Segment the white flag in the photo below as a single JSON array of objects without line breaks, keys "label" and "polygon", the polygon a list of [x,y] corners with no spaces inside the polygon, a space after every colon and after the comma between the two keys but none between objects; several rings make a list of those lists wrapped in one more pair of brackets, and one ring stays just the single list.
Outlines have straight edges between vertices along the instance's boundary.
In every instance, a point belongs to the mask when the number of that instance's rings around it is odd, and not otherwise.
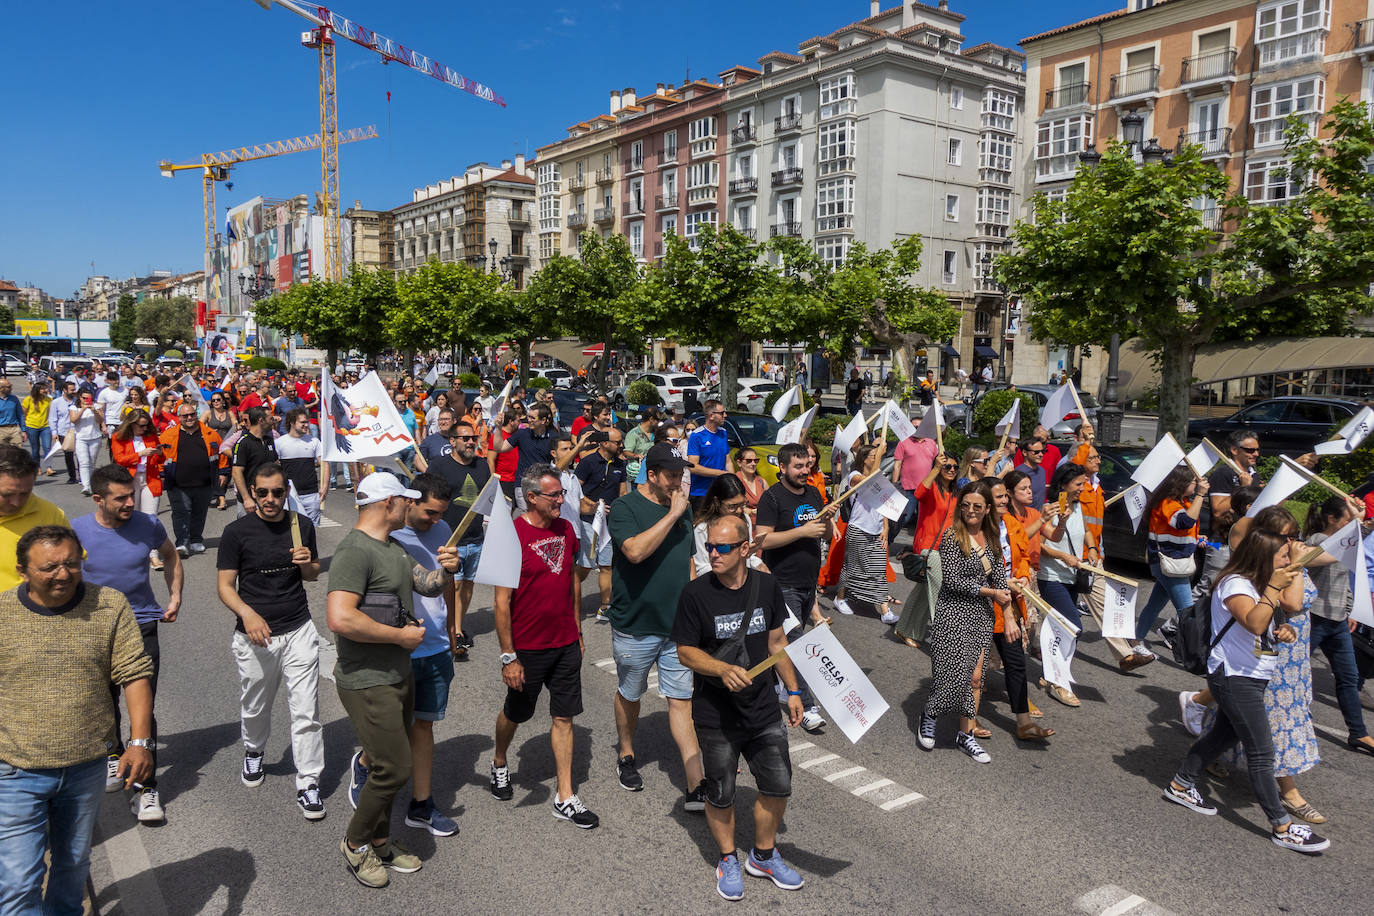
[{"label": "white flag", "polygon": [[426,385],[432,388],[437,382],[439,378],[438,365],[437,360],[425,376],[423,380]]},{"label": "white flag", "polygon": [[1221,453],[1208,442],[1204,440],[1186,455],[1186,460],[1199,477],[1206,477],[1210,472],[1217,462],[1221,460]]},{"label": "white flag", "polygon": [[1136,638],[1136,622],[1135,609],[1138,592],[1137,585],[1122,582],[1103,576],[1105,592],[1101,630],[1103,638],[1116,638],[1134,642]]},{"label": "white flag", "polygon": [[1149,491],[1154,491],[1161,483],[1185,457],[1184,452],[1170,433],[1166,432],[1130,477]]},{"label": "white flag", "polygon": [[322,417],[321,437],[324,445],[324,461],[353,461],[396,454],[415,444],[377,374],[370,372],[354,385],[343,389],[336,387],[328,374],[323,374],[321,387]]},{"label": "white flag", "polygon": [[507,382],[493,402],[490,414],[488,418],[494,426],[499,425],[501,416],[513,387],[514,379],[507,380]]},{"label": "white flag", "polygon": [[847,454],[851,452],[855,442],[867,432],[867,424],[862,410],[859,410],[851,421],[844,427],[836,432],[832,448],[832,453],[842,453]]},{"label": "white flag", "polygon": [[476,514],[484,515],[490,515],[495,509],[498,494],[501,494],[501,506],[509,515],[509,507],[499,487],[499,478],[492,476],[488,480],[471,505],[470,510]]},{"label": "white flag", "polygon": [[[198,383],[192,378],[190,374],[186,372],[178,381],[185,389],[187,394],[191,396],[197,404],[198,414],[202,416],[209,411],[209,406]],[[271,414],[273,408],[269,404],[265,405]]]},{"label": "white flag", "polygon": [[1075,652],[1078,629],[1051,608],[1042,619],[1040,636],[1042,655],[1042,666],[1045,679],[1050,682],[1067,690],[1072,691],[1071,663]]},{"label": "white flag", "polygon": [[851,498],[866,508],[876,512],[895,522],[900,521],[908,501],[906,496],[895,488],[889,479],[883,474],[879,473],[870,478],[859,487]]},{"label": "white flag", "polygon": [[1071,380],[1061,385],[1049,396],[1045,405],[1040,411],[1039,422],[1048,431],[1052,431],[1053,427],[1071,413],[1076,413],[1078,408],[1075,398],[1076,391]]},{"label": "white flag", "polygon": [[599,550],[606,544],[610,542],[610,536],[608,524],[608,508],[604,500],[599,500],[593,519],[592,526],[595,549]]},{"label": "white flag", "polygon": [[1134,484],[1122,499],[1129,517],[1132,522],[1133,531],[1138,531],[1139,525],[1146,513],[1150,496],[1149,491],[1139,484]]},{"label": "white flag", "polygon": [[794,385],[779,396],[771,409],[772,416],[779,423],[783,423],[788,411],[793,407],[799,407],[802,403],[802,393],[800,385]]},{"label": "white flag", "polygon": [[[899,442],[916,434],[916,428],[901,407],[893,400],[889,398],[880,410],[878,420],[882,419],[883,412],[885,412],[889,428],[895,435]],[[940,423],[944,426],[943,414],[941,412]],[[934,402],[939,405],[938,399]]]},{"label": "white flag", "polygon": [[1018,395],[1012,402],[1012,406],[995,426],[995,434],[1000,436],[1006,432],[1011,439],[1020,439],[1020,413],[1021,401]]},{"label": "white flag", "polygon": [[1361,528],[1358,518],[1353,520],[1322,542],[1321,546],[1343,566],[1353,573],[1353,605],[1350,616],[1359,623],[1374,627],[1374,607],[1371,602],[1371,595]]},{"label": "white flag", "polygon": [[45,463],[60,454],[64,451],[60,436],[54,439],[53,446],[44,457],[42,463]]},{"label": "white flag", "polygon": [[791,443],[799,443],[813,421],[818,410],[819,404],[813,406],[798,417],[781,427],[776,434],[775,443],[779,445]]},{"label": "white flag", "polygon": [[920,438],[937,440],[937,424],[942,429],[947,427],[943,413],[943,406],[937,399],[926,412],[918,426],[914,428],[912,434]]},{"label": "white flag", "polygon": [[[889,708],[889,704],[884,700],[860,667],[839,642],[829,626],[822,625],[814,628],[788,645],[786,649],[789,657],[817,699],[852,743],[856,743]],[[754,624],[751,618],[751,633]]]},{"label": "white flag", "polygon": [[[487,487],[474,503],[474,511],[482,504],[489,509],[487,524],[482,551],[474,578],[477,583],[515,588],[519,585],[522,563],[522,548],[503,494],[500,500],[495,499],[500,489],[492,488],[492,495],[486,499]],[[575,556],[563,556],[557,562],[571,564],[575,561]]]},{"label": "white flag", "polygon": [[1313,450],[1319,455],[1342,454],[1350,454],[1367,437],[1374,425],[1374,409],[1366,406],[1340,430],[1335,439],[1318,444]]},{"label": "white flag", "polygon": [[1309,480],[1292,467],[1282,461],[1277,465],[1273,476],[1247,511],[1246,516],[1253,518],[1262,509],[1281,504],[1299,490],[1306,486]]}]

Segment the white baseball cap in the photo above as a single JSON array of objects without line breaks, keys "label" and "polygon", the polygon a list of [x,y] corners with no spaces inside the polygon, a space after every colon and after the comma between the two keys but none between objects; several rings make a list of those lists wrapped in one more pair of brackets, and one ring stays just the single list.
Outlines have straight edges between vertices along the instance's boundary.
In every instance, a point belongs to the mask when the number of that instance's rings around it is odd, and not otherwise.
[{"label": "white baseball cap", "polygon": [[378,471],[368,475],[359,482],[356,494],[356,505],[360,507],[383,501],[394,496],[402,496],[412,499],[422,499],[422,493],[405,487],[396,476],[390,473]]}]

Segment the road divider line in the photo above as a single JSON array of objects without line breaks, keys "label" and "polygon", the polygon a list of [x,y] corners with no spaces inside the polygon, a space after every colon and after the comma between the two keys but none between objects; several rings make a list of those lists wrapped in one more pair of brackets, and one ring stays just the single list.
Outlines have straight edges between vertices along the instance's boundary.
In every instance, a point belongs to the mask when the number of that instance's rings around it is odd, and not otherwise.
[{"label": "road divider line", "polygon": [[1177,916],[1173,912],[1141,896],[1116,885],[1104,885],[1087,892],[1074,900],[1074,909],[1096,916]]},{"label": "road divider line", "polygon": [[1122,916],[1139,905],[1147,902],[1145,898],[1132,894],[1100,912],[1099,916]]},{"label": "road divider line", "polygon": [[835,760],[841,759],[839,755],[834,753],[826,753],[821,755],[807,760],[800,763],[799,766],[804,769],[808,769]]},{"label": "road divider line", "polygon": [[882,778],[875,781],[854,789],[850,790],[854,796],[859,797],[882,788],[896,784],[890,779],[886,778]]},{"label": "road divider line", "polygon": [[866,771],[865,767],[856,765],[827,775],[823,777],[827,782],[833,783],[839,780],[857,773]]},{"label": "road divider line", "polygon": [[885,811],[893,811],[911,804],[924,798],[922,794],[915,792],[910,793],[882,803],[879,807]]}]

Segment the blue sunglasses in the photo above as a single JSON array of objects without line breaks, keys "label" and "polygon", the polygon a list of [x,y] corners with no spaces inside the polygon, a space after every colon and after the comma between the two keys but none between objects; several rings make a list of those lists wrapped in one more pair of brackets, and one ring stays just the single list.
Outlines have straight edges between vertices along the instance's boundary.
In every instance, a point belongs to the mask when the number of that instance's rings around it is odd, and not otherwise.
[{"label": "blue sunglasses", "polygon": [[746,543],[745,541],[730,543],[711,543],[709,542],[704,545],[708,552],[714,551],[724,556]]}]

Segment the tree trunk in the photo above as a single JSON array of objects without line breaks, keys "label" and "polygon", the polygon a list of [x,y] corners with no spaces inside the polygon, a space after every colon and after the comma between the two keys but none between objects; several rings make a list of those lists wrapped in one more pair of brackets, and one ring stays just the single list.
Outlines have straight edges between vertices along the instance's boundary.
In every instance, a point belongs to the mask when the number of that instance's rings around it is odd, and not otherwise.
[{"label": "tree trunk", "polygon": [[1157,435],[1162,437],[1165,432],[1172,433],[1181,444],[1186,442],[1190,403],[1190,393],[1197,343],[1193,336],[1182,336],[1167,343],[1160,354],[1160,370],[1161,378]]},{"label": "tree trunk", "polygon": [[327,357],[326,355],[327,364],[324,371],[333,372],[338,362],[338,348],[334,346],[327,347]]},{"label": "tree trunk", "polygon": [[607,379],[609,356],[612,345],[612,323],[608,321],[603,324],[603,334],[602,338],[603,348],[599,360],[596,383],[598,392],[604,395],[607,391]]},{"label": "tree trunk", "polygon": [[527,389],[530,375],[530,367],[532,340],[528,339],[522,339],[518,341],[519,363],[519,376],[517,384],[522,387]]},{"label": "tree trunk", "polygon": [[721,399],[728,412],[738,410],[737,394],[738,384],[738,353],[744,339],[741,335],[733,335],[726,340],[721,350],[719,377]]}]

